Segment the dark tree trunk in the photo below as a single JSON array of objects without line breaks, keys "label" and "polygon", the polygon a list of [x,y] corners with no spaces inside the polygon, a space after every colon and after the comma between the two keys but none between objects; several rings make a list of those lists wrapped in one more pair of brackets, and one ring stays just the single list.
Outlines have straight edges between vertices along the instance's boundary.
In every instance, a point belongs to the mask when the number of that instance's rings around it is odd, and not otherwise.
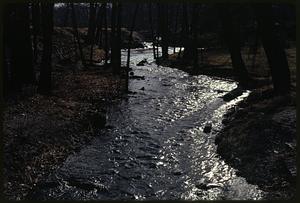
[{"label": "dark tree trunk", "polygon": [[89,12],[89,20],[88,31],[87,36],[86,43],[93,43],[93,39],[95,35],[96,27],[96,12],[97,4],[95,3],[90,3]]},{"label": "dark tree trunk", "polygon": [[232,11],[236,8],[228,8],[228,6],[223,6],[219,7],[219,12],[223,28],[224,36],[225,41],[228,47],[231,57],[232,64],[235,74],[236,79],[241,83],[239,84],[247,85],[247,84],[249,80],[248,72],[246,68],[245,64],[242,58],[240,43],[241,45],[240,32],[240,27],[239,23],[237,19],[233,17],[234,13],[230,11]]},{"label": "dark tree trunk", "polygon": [[103,11],[107,8],[105,8],[105,4],[102,4],[98,10],[97,17],[97,25],[96,38],[95,36],[96,41],[95,42],[98,46],[100,49],[102,46],[102,37],[103,33],[102,30],[103,28],[104,14],[105,11]]},{"label": "dark tree trunk", "polygon": [[3,9],[4,13],[3,18],[3,40],[4,50],[3,57],[4,55],[3,66],[3,73],[2,71],[3,77],[3,93],[4,97],[8,95],[9,91],[9,88],[11,88],[11,86],[9,83],[11,82],[10,79],[9,69],[12,67],[10,66],[11,58],[10,60],[11,54],[11,35],[9,34],[13,33],[11,31],[12,20],[11,22],[12,9],[10,5],[5,5]]},{"label": "dark tree trunk", "polygon": [[151,34],[153,49],[153,55],[154,59],[158,58],[156,57],[155,42],[154,30],[153,26],[152,13],[152,5],[150,2],[148,5],[149,17],[149,19]]},{"label": "dark tree trunk", "polygon": [[38,91],[41,94],[45,94],[47,95],[51,93],[51,83],[52,61],[52,43],[53,21],[53,6],[55,6],[51,3],[42,3],[41,7],[43,15],[42,16],[42,25],[43,47],[43,52],[41,66],[40,78],[39,82]]},{"label": "dark tree trunk", "polygon": [[106,3],[104,3],[105,7],[104,12],[103,16],[104,14],[104,22],[105,32],[104,30],[105,38],[104,46],[105,52],[105,67],[107,67],[108,63],[108,55],[109,51],[108,46],[108,32],[107,17],[107,12]]},{"label": "dark tree trunk", "polygon": [[197,37],[198,31],[198,9],[197,4],[194,4],[193,8],[192,19],[192,23],[191,27],[192,31],[192,49],[193,67],[195,71],[198,67],[198,51],[197,47],[198,43]]},{"label": "dark tree trunk", "polygon": [[32,16],[33,34],[33,59],[36,64],[37,62],[37,58],[38,54],[37,45],[38,42],[37,37],[40,32],[41,20],[40,4],[38,3],[33,3],[32,8]]},{"label": "dark tree trunk", "polygon": [[77,21],[74,5],[75,4],[71,3],[72,15],[72,23],[74,35],[77,42],[78,47],[80,55],[80,58],[84,67],[86,68],[86,63],[83,52],[80,40],[78,29]]},{"label": "dark tree trunk", "polygon": [[116,53],[117,49],[116,40],[116,33],[115,29],[116,25],[117,5],[117,3],[113,3],[112,5],[111,16],[111,30],[110,34],[111,52],[111,65],[114,73],[116,73],[118,72],[118,68],[116,66]]},{"label": "dark tree trunk", "polygon": [[175,37],[173,37],[174,43],[174,47],[173,52],[174,54],[176,50],[176,46],[177,42],[176,44],[177,40],[176,41],[177,37],[176,39],[177,34],[176,36],[177,32],[178,22],[179,8],[180,8],[179,5],[176,5],[175,21],[174,28],[174,32],[173,36]]},{"label": "dark tree trunk", "polygon": [[120,3],[113,3],[112,9],[111,26],[111,64],[113,71],[115,74],[119,74],[121,69],[121,24],[121,7]]},{"label": "dark tree trunk", "polygon": [[132,21],[132,25],[131,26],[129,38],[128,45],[127,61],[126,68],[126,90],[128,90],[128,76],[129,78],[128,74],[130,66],[130,51],[132,39],[133,31],[135,24],[137,13],[139,6],[139,4],[137,4],[135,9]]},{"label": "dark tree trunk", "polygon": [[272,9],[271,5],[262,4],[264,5],[259,5],[255,7],[255,10],[257,18],[259,32],[264,49],[267,56],[268,61],[271,71],[272,78],[274,89],[277,93],[285,93],[289,92],[290,88],[290,73],[287,59],[286,54],[282,45],[279,40],[274,31],[274,22],[272,16]]},{"label": "dark tree trunk", "polygon": [[[181,41],[184,45],[185,50],[184,51],[184,57],[185,59],[188,54],[189,50],[188,48],[190,46],[187,44],[191,41],[188,38],[189,30],[189,26],[188,13],[187,9],[188,11],[187,3],[183,3],[182,6],[182,12],[181,31]],[[181,47],[180,50],[178,54],[178,58],[180,57],[181,53]]]},{"label": "dark tree trunk", "polygon": [[33,52],[32,48],[30,32],[29,13],[29,9],[28,4],[14,4],[14,17],[12,29],[11,31],[12,37],[11,43],[12,47],[12,58],[11,62],[12,72],[12,82],[16,85],[15,88],[20,89],[23,84],[33,84],[35,81],[35,75],[33,65]]},{"label": "dark tree trunk", "polygon": [[70,8],[68,3],[65,3],[65,5],[66,9],[65,7],[66,11],[65,12],[63,25],[66,27],[69,25],[69,18]]},{"label": "dark tree trunk", "polygon": [[[93,52],[94,44],[98,44],[98,47],[100,47],[99,44],[99,35],[100,31],[102,34],[102,26],[103,16],[102,18],[103,10],[103,4],[98,10],[96,19],[96,23],[97,27],[95,36],[93,36],[91,44],[90,57],[90,61],[92,64],[93,60]],[[101,39],[100,40],[101,42]]]},{"label": "dark tree trunk", "polygon": [[117,68],[118,66],[120,70],[121,68],[121,42],[122,44],[121,36],[122,16],[121,17],[122,9],[122,5],[119,1],[118,5],[117,16],[117,31],[116,29],[117,33],[116,32],[117,36],[117,53],[116,57],[117,61]]},{"label": "dark tree trunk", "polygon": [[168,36],[169,35],[168,30],[168,6],[164,3],[159,3],[158,12],[159,30],[161,38],[162,53],[162,57],[163,59],[167,59],[168,57],[168,45],[169,41]]},{"label": "dark tree trunk", "polygon": [[136,17],[139,6],[139,4],[137,4],[135,10],[134,9],[134,14],[132,19],[132,23],[131,25],[129,38],[128,42],[128,46],[127,61],[127,66],[126,64],[127,69],[129,69],[130,63],[130,51],[132,39],[133,31],[135,24]]}]

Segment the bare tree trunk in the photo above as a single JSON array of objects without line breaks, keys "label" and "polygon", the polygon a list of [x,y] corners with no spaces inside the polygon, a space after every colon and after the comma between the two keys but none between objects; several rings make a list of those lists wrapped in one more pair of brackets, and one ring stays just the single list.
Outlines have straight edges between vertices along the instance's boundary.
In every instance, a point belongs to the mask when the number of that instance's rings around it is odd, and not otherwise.
[{"label": "bare tree trunk", "polygon": [[96,14],[97,4],[95,3],[90,3],[89,12],[89,20],[88,31],[87,35],[86,42],[87,43],[89,44],[93,42],[93,39],[95,35],[96,25]]},{"label": "bare tree trunk", "polygon": [[153,47],[153,56],[155,60],[157,58],[156,54],[155,45],[154,28],[153,27],[152,12],[152,4],[150,3],[148,4],[149,16],[149,20],[151,32],[152,43]]},{"label": "bare tree trunk", "polygon": [[161,38],[162,53],[162,57],[163,59],[167,59],[168,57],[168,21],[168,6],[163,3],[159,3],[158,6],[158,10],[159,16],[158,14],[159,26],[159,30]]},{"label": "bare tree trunk", "polygon": [[121,46],[120,48],[121,40],[121,7],[120,3],[113,3],[112,11],[111,26],[111,64],[113,71],[115,74],[119,74],[121,69]]},{"label": "bare tree trunk", "polygon": [[10,77],[9,70],[11,70],[11,63],[10,65],[11,59],[10,60],[11,54],[11,46],[12,38],[10,34],[12,29],[11,26],[14,23],[12,23],[10,15],[11,15],[12,11],[11,5],[6,4],[3,8],[4,13],[3,18],[3,42],[4,48],[3,73],[2,71],[3,77],[3,93],[4,97],[7,96],[11,87],[10,82],[11,82]]},{"label": "bare tree trunk", "polygon": [[195,72],[198,67],[198,42],[197,38],[198,30],[198,14],[199,12],[197,4],[194,4],[193,7],[192,19],[192,23],[191,28],[192,26],[192,36],[193,34],[192,41],[192,50],[193,56],[192,54],[193,60],[193,67]]},{"label": "bare tree trunk", "polygon": [[117,36],[117,53],[116,57],[117,61],[117,65],[121,71],[121,42],[122,44],[121,37],[121,31],[122,21],[121,23],[122,17],[121,15],[122,11],[122,5],[119,1],[118,5],[117,16],[117,31],[116,29],[117,33],[116,32]]},{"label": "bare tree trunk", "polygon": [[105,49],[105,67],[107,67],[108,63],[108,51],[109,53],[108,46],[108,32],[107,17],[107,10],[106,5],[108,4],[104,3],[105,7],[104,12],[104,18],[105,34],[105,43],[104,47]]},{"label": "bare tree trunk", "polygon": [[[185,45],[187,44],[188,40],[187,41],[188,33],[188,18],[187,3],[183,3],[182,6],[182,18],[181,27],[182,31],[181,32],[181,42]],[[182,50],[181,46],[178,54],[178,58],[180,57]],[[183,51],[186,52],[186,50]]]},{"label": "bare tree trunk", "polygon": [[175,46],[176,42],[175,39],[177,38],[175,37],[176,35],[178,23],[179,8],[179,5],[176,6],[175,20],[174,35],[173,34],[174,38],[173,39],[175,43],[174,42],[174,46],[173,53],[175,53],[176,49],[176,44]]},{"label": "bare tree trunk", "polygon": [[75,10],[74,5],[75,4],[71,3],[72,15],[72,23],[74,35],[77,42],[80,55],[81,60],[84,67],[86,68],[86,63],[84,57],[82,48],[79,35],[78,31],[77,22]]},{"label": "bare tree trunk", "polygon": [[64,23],[63,23],[65,27],[67,27],[69,22],[69,16],[70,8],[68,3],[65,3],[66,9],[64,19]]},{"label": "bare tree trunk", "polygon": [[30,32],[29,15],[29,9],[28,4],[14,4],[15,11],[15,17],[13,21],[14,23],[12,27],[12,36],[12,60],[11,64],[12,70],[12,82],[16,84],[16,89],[20,89],[23,84],[31,84],[35,82],[35,75],[33,67],[33,52],[32,48]]},{"label": "bare tree trunk", "polygon": [[274,89],[277,93],[282,94],[288,93],[290,89],[290,73],[287,59],[286,54],[282,45],[279,40],[274,31],[274,22],[272,16],[272,9],[271,5],[263,4],[261,5],[257,5],[255,8],[259,30],[259,31],[264,49],[267,56],[268,61],[271,71],[272,78]]},{"label": "bare tree trunk", "polygon": [[131,26],[130,31],[129,39],[128,44],[127,60],[127,64],[126,66],[128,70],[130,67],[130,52],[132,39],[133,31],[135,24],[136,17],[139,6],[139,4],[137,4],[135,8],[133,17]]},{"label": "bare tree trunk", "polygon": [[[93,40],[91,44],[90,56],[90,60],[92,63],[93,59],[93,50],[94,44],[97,44],[99,48],[100,47],[99,42],[99,34],[101,31],[101,36],[102,34],[102,29],[103,13],[103,3],[99,9],[98,9],[96,21],[97,28],[96,30],[96,34],[94,38],[93,36]],[[102,39],[102,36],[100,38],[100,43]]]},{"label": "bare tree trunk", "polygon": [[111,52],[111,59],[110,63],[112,67],[114,73],[116,74],[118,71],[116,65],[116,59],[115,61],[116,55],[116,33],[115,29],[116,25],[117,5],[115,4],[118,4],[114,2],[113,4],[112,2],[111,19],[111,30],[110,34]]},{"label": "bare tree trunk", "polygon": [[231,57],[232,65],[235,72],[236,79],[242,84],[248,85],[247,84],[249,80],[248,72],[242,58],[240,44],[241,44],[240,39],[240,26],[236,19],[233,18],[233,13],[231,9],[230,11],[227,5],[219,7],[219,11],[221,20],[222,21],[225,40],[229,49],[229,50]]},{"label": "bare tree trunk", "polygon": [[104,14],[105,4],[101,4],[101,6],[98,10],[97,19],[97,24],[96,39],[95,44],[97,44],[99,48],[102,47],[102,34],[103,34],[102,30],[104,18]]},{"label": "bare tree trunk", "polygon": [[40,29],[40,24],[41,26],[40,20],[41,16],[40,9],[40,4],[38,3],[33,3],[32,10],[32,15],[33,33],[33,59],[34,63],[37,63],[37,52],[38,54],[37,47],[37,42],[38,44],[37,37],[38,36]]},{"label": "bare tree trunk", "polygon": [[51,93],[51,86],[52,58],[52,43],[53,21],[53,3],[42,3],[41,7],[43,15],[42,16],[42,24],[43,46],[43,53],[41,67],[40,78],[39,82],[38,91],[41,94],[45,94],[47,95]]}]

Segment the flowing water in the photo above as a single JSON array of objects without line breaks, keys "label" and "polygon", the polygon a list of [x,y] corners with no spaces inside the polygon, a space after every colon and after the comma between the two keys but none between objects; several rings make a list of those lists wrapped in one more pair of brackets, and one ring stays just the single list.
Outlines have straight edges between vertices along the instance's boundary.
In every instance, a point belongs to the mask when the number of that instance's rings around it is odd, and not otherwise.
[{"label": "flowing water", "polygon": [[[129,88],[133,93],[128,95],[128,99],[124,99],[121,103],[113,105],[108,109],[108,125],[113,127],[102,130],[99,135],[90,145],[85,147],[79,152],[68,157],[64,164],[51,175],[34,193],[34,198],[41,199],[104,200],[120,200],[127,199],[150,200],[200,200],[207,199],[211,200],[230,199],[262,199],[264,194],[258,187],[247,183],[245,179],[236,175],[236,170],[225,163],[216,152],[214,141],[216,133],[222,128],[221,120],[226,110],[247,95],[247,92],[233,101],[225,103],[221,97],[236,87],[236,83],[232,81],[227,81],[206,76],[190,76],[185,72],[167,67],[157,66],[153,61],[151,48],[132,50],[131,59],[131,66],[135,75],[146,76],[144,80],[130,80]],[[204,133],[203,128],[209,121],[212,125],[212,133]],[[136,64],[145,58],[150,62],[144,66],[136,66]],[[126,51],[123,51],[122,58],[126,60]]]}]

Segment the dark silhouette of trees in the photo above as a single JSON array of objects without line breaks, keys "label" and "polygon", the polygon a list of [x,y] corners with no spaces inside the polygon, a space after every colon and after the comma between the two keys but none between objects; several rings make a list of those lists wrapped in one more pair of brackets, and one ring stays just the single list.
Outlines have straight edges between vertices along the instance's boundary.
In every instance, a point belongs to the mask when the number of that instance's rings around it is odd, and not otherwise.
[{"label": "dark silhouette of trees", "polygon": [[[214,34],[219,32],[218,22],[221,22],[222,35],[230,54],[235,77],[241,85],[247,87],[252,80],[249,75],[241,52],[243,46],[250,46],[253,35],[247,35],[249,30],[254,33],[256,38],[255,47],[258,47],[258,37],[264,48],[271,71],[272,79],[275,91],[279,93],[288,92],[291,80],[285,49],[287,33],[279,33],[275,25],[273,16],[274,8],[271,4],[262,4],[254,6],[246,6],[247,13],[243,13],[242,6],[238,5],[225,5],[209,6],[185,2],[171,5],[167,3],[129,4],[122,5],[119,1],[111,4],[105,3],[84,3],[80,4],[66,3],[59,7],[55,8],[57,12],[53,22],[53,4],[29,3],[5,5],[4,20],[4,46],[5,50],[4,77],[5,90],[11,89],[20,91],[25,84],[36,84],[36,66],[40,65],[40,79],[38,85],[38,92],[44,94],[51,94],[51,73],[52,35],[54,23],[64,26],[72,25],[75,43],[71,44],[75,47],[76,55],[86,70],[88,65],[93,65],[94,45],[105,51],[105,66],[111,68],[114,74],[119,74],[124,72],[128,75],[133,37],[133,32],[139,29],[145,38],[153,42],[153,55],[155,59],[160,58],[158,50],[159,45],[162,49],[161,59],[168,59],[168,49],[170,45],[184,47],[184,52],[179,51],[177,58],[182,57],[180,63],[192,65],[195,72],[199,68],[198,59],[198,47],[205,39],[202,34],[209,34],[208,30]],[[126,69],[122,70],[121,65],[121,45],[124,45],[121,38],[121,26],[129,30],[129,39]],[[89,28],[84,43],[81,31],[82,26]],[[276,15],[276,22],[281,22],[287,27],[291,25]],[[38,45],[42,39],[43,48],[42,57],[40,57]],[[89,60],[86,60],[86,49],[90,45]],[[251,19],[251,24],[243,25],[243,19]],[[252,66],[255,66],[255,50],[254,52]],[[285,8],[278,7],[277,12]],[[258,27],[257,31],[254,22],[257,22]],[[212,9],[219,14],[211,13]],[[215,49],[221,47],[213,45]],[[122,15],[121,9],[125,10]],[[201,15],[205,12],[207,16]],[[92,62],[87,65],[87,61]]]},{"label": "dark silhouette of trees", "polygon": [[277,93],[287,93],[290,89],[290,73],[289,69],[286,54],[283,45],[280,41],[276,35],[276,32],[274,32],[274,24],[272,12],[272,6],[265,4],[255,6],[255,11],[257,18],[259,32],[261,39],[268,61],[271,71],[272,78],[274,89]]},{"label": "dark silhouette of trees", "polygon": [[52,43],[53,21],[53,4],[51,3],[42,3],[41,7],[42,13],[42,25],[43,47],[43,51],[42,60],[40,68],[40,77],[39,81],[38,92],[41,94],[50,94],[51,92],[51,83],[52,61]]}]

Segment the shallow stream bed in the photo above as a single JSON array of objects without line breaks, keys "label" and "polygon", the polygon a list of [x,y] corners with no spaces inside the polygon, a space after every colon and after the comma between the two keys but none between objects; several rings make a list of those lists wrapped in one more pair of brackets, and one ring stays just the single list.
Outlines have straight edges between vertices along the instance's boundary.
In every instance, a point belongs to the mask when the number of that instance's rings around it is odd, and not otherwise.
[{"label": "shallow stream bed", "polygon": [[[121,200],[126,199],[149,200],[182,200],[263,199],[264,194],[257,186],[249,184],[244,178],[236,175],[236,170],[225,163],[216,152],[215,137],[218,131],[222,129],[222,117],[229,108],[248,95],[248,91],[231,102],[224,102],[221,97],[236,87],[237,83],[202,75],[196,76],[191,76],[182,71],[168,67],[158,66],[153,62],[152,48],[131,50],[131,66],[135,76],[144,76],[144,79],[130,79],[129,89],[132,93],[118,104],[113,105],[108,109],[107,120],[109,128],[100,131],[98,137],[88,146],[83,147],[81,151],[70,156],[43,184],[36,188],[29,197],[33,199],[78,200]],[[204,133],[203,128],[210,122],[213,130],[209,133]],[[145,58],[149,62],[142,66],[135,65]],[[123,50],[122,57],[125,62],[127,52]]]}]

